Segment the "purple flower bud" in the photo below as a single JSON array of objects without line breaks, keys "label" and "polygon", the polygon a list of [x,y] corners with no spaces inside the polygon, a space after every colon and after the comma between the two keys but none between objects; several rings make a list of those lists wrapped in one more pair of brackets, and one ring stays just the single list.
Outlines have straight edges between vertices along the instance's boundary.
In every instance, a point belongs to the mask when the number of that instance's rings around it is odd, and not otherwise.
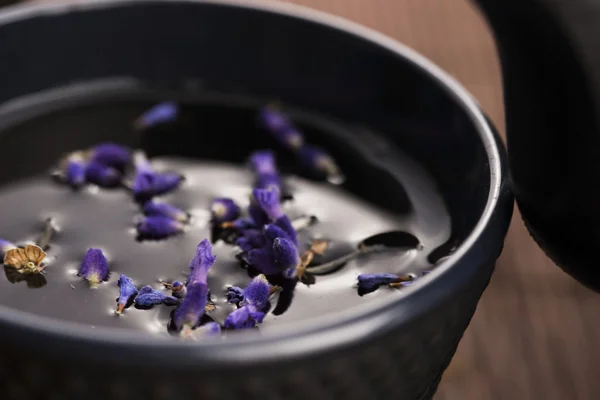
[{"label": "purple flower bud", "polygon": [[184,328],[193,329],[198,326],[205,312],[205,308],[208,294],[208,287],[204,282],[196,281],[188,283],[187,288],[188,292],[179,306],[175,311],[173,315],[173,324],[178,331],[180,331]]},{"label": "purple flower bud", "polygon": [[248,307],[242,307],[235,310],[227,316],[224,322],[224,327],[227,329],[237,329],[235,330],[251,328],[256,326],[256,322],[250,315],[250,311]]},{"label": "purple flower bud", "polygon": [[79,269],[78,276],[82,277],[88,281],[92,288],[109,279],[110,273],[107,260],[100,249],[93,248],[89,248],[86,253]]},{"label": "purple flower bud", "polygon": [[249,219],[251,222],[251,226],[255,228],[261,228],[269,222],[269,218],[262,209],[256,199],[251,195],[250,203],[248,209]]},{"label": "purple flower bud", "polygon": [[138,240],[160,240],[182,232],[184,228],[184,223],[166,217],[158,216],[150,216],[144,218],[138,223],[136,227],[138,234]]},{"label": "purple flower bud", "polygon": [[298,156],[303,164],[308,168],[314,171],[320,172],[332,176],[340,174],[339,168],[331,156],[330,156],[323,150],[319,148],[307,145],[305,145],[299,149]]},{"label": "purple flower bud", "polygon": [[156,305],[164,304],[168,306],[174,306],[179,304],[179,300],[173,296],[169,296],[162,292],[158,291],[154,289],[151,286],[147,285],[140,289],[138,294],[134,301],[137,308],[150,308]]},{"label": "purple flower bud", "polygon": [[119,316],[123,311],[132,298],[138,294],[138,291],[132,279],[122,274],[118,278],[117,284],[119,288],[119,297],[117,300],[118,305],[117,309],[115,313]]},{"label": "purple flower bud", "polygon": [[296,268],[300,263],[300,257],[297,250],[296,246],[290,241],[284,238],[276,238],[273,242],[274,259],[276,263],[280,269]]},{"label": "purple flower bud", "polygon": [[85,177],[88,182],[95,184],[101,187],[114,187],[118,185],[121,181],[121,175],[118,171],[113,168],[97,162],[91,162],[86,165],[85,172]]},{"label": "purple flower bud", "polygon": [[249,218],[238,218],[230,224],[231,227],[238,230],[245,230],[255,228],[255,222],[253,219]]},{"label": "purple flower bud", "polygon": [[167,203],[162,203],[151,201],[149,201],[144,204],[143,209],[144,214],[148,216],[162,216],[170,218],[184,223],[189,220],[189,214],[177,207]]},{"label": "purple flower bud", "polygon": [[196,331],[200,333],[203,336],[208,337],[212,337],[219,336],[221,332],[221,326],[218,324],[214,322],[209,322],[197,328]]},{"label": "purple flower bud", "polygon": [[90,154],[91,161],[115,168],[122,171],[131,161],[131,152],[127,147],[112,143],[103,143],[92,148]]},{"label": "purple flower bud", "polygon": [[250,157],[250,163],[255,174],[260,175],[276,175],[277,173],[276,165],[274,156],[272,151],[268,150],[262,150],[253,152]]},{"label": "purple flower bud", "polygon": [[65,172],[64,170],[65,177],[65,181],[70,185],[74,187],[78,187],[82,186],[85,182],[86,176],[86,162],[80,154],[76,153],[76,154],[69,156],[66,161]]},{"label": "purple flower bud", "polygon": [[270,307],[269,299],[270,291],[270,286],[265,276],[261,274],[251,280],[244,291],[244,298],[241,305],[250,307],[251,311],[255,311],[266,312]]},{"label": "purple flower bud", "polygon": [[232,199],[228,198],[217,198],[212,201],[211,207],[211,214],[213,223],[219,224],[225,222],[230,222],[235,220],[239,217],[240,213],[240,207]]},{"label": "purple flower bud", "polygon": [[227,288],[226,292],[226,296],[228,303],[233,304],[239,304],[244,298],[244,289],[241,288],[236,286],[232,286]]},{"label": "purple flower bud", "polygon": [[402,282],[402,277],[394,274],[381,273],[379,274],[362,274],[357,277],[358,281],[358,292],[359,296],[374,292],[376,290],[381,286],[399,283]]},{"label": "purple flower bud", "polygon": [[260,174],[255,178],[254,188],[270,190],[275,190],[280,194],[282,190],[281,187],[281,180],[278,175],[270,174]]},{"label": "purple flower bud", "polygon": [[141,115],[135,122],[136,127],[141,128],[146,128],[154,126],[158,124],[164,123],[172,121],[176,118],[178,113],[178,109],[177,105],[173,102],[164,102],[156,105]]},{"label": "purple flower bud", "polygon": [[194,282],[200,282],[206,285],[207,281],[208,271],[215,261],[217,257],[212,254],[212,247],[208,239],[203,239],[197,246],[196,253],[190,263],[189,267],[190,271],[186,285],[187,286]]},{"label": "purple flower bud", "polygon": [[259,119],[261,124],[279,143],[288,148],[295,149],[301,147],[304,141],[303,136],[295,128],[289,119],[282,113],[268,106],[262,109],[259,115]]},{"label": "purple flower bud", "polygon": [[279,191],[271,189],[270,190],[262,189],[253,189],[253,196],[256,202],[267,216],[273,221],[279,218],[284,215],[282,210],[281,210],[279,198]]},{"label": "purple flower bud", "polygon": [[178,187],[184,178],[180,174],[168,172],[159,173],[154,171],[148,160],[141,154],[139,153],[134,156],[134,162],[136,171],[133,180],[131,189],[136,200],[140,201],[147,200],[153,197],[167,193]]},{"label": "purple flower bud", "polygon": [[272,245],[266,245],[263,247],[258,249],[254,249],[248,252],[246,259],[247,263],[254,268],[260,272],[266,275],[272,275],[279,274],[281,271],[278,265],[275,261],[273,252]]},{"label": "purple flower bud", "polygon": [[3,239],[0,239],[0,259],[4,259],[4,257],[7,251],[9,251],[9,250],[17,247],[17,246],[10,242]]},{"label": "purple flower bud", "polygon": [[282,229],[278,226],[274,224],[267,224],[269,225],[265,225],[264,230],[263,232],[266,239],[269,243],[273,243],[274,240],[278,238],[284,238],[289,240],[290,239],[288,234]]},{"label": "purple flower bud", "polygon": [[275,220],[274,224],[287,234],[287,236],[282,236],[287,238],[293,242],[297,246],[298,244],[297,233],[293,226],[291,221],[287,215],[283,215]]},{"label": "purple flower bud", "polygon": [[261,230],[255,229],[246,229],[241,232],[241,236],[235,242],[238,247],[244,252],[249,252],[250,250],[262,247],[265,243],[265,236]]}]

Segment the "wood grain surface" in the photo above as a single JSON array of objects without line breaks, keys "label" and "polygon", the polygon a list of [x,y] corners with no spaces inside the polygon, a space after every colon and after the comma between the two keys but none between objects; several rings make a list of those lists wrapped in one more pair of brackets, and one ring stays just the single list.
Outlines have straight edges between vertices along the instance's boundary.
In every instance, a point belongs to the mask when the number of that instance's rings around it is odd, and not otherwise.
[{"label": "wood grain surface", "polygon": [[[600,400],[600,296],[580,286],[549,261],[528,235],[517,211],[514,216],[504,251],[497,265],[496,272],[461,343],[453,362],[445,375],[435,400]],[[456,77],[478,100],[503,134],[505,128],[498,63],[492,37],[483,20],[467,0],[289,0],[292,2],[342,16],[375,29],[413,47]],[[42,3],[54,0],[35,0]]]}]

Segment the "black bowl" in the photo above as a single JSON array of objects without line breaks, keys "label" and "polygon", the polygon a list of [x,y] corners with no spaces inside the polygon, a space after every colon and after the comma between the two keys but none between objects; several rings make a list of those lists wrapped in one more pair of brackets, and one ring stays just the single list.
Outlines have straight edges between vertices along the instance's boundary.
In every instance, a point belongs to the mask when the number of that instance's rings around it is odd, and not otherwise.
[{"label": "black bowl", "polygon": [[[24,6],[6,10],[0,16],[0,111],[8,122],[11,108],[28,101],[28,95],[70,85],[77,92],[77,83],[95,81],[110,95],[111,85],[135,87],[141,91],[195,96],[199,91],[282,101],[342,121],[353,121],[355,135],[378,135],[416,158],[435,179],[452,217],[452,239],[432,257],[440,260],[435,270],[407,290],[404,296],[374,300],[331,317],[274,329],[263,336],[240,335],[221,342],[189,343],[59,321],[0,307],[0,346],[1,398],[96,399],[364,399],[369,398],[426,399],[432,396],[487,285],[503,243],[512,212],[512,198],[507,186],[504,147],[474,100],[448,75],[413,51],[377,33],[338,18],[294,6],[245,1],[110,1],[65,5]],[[5,141],[0,179],[5,182],[44,170],[62,150],[112,138],[93,135],[60,136],[60,132],[50,132],[48,138],[28,149],[27,158],[5,151],[11,144]],[[385,158],[387,149],[383,145],[371,156]]]}]

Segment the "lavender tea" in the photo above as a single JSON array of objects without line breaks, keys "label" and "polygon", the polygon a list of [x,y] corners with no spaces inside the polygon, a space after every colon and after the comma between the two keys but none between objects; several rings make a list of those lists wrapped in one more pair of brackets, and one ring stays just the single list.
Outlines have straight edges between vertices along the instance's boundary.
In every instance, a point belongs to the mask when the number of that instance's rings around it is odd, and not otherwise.
[{"label": "lavender tea", "polygon": [[7,110],[2,132],[6,148],[34,149],[30,156],[7,155],[15,170],[0,171],[0,200],[5,212],[0,224],[0,248],[5,276],[0,277],[0,304],[23,311],[94,326],[147,331],[159,335],[201,339],[254,328],[266,333],[273,326],[325,316],[381,296],[402,296],[403,287],[414,284],[436,264],[429,255],[449,240],[451,227],[449,215],[432,179],[416,162],[372,131],[369,136],[355,134],[353,127],[301,110],[258,101],[206,96],[163,100],[155,94],[121,92],[107,97],[80,91],[69,96],[42,96]]}]

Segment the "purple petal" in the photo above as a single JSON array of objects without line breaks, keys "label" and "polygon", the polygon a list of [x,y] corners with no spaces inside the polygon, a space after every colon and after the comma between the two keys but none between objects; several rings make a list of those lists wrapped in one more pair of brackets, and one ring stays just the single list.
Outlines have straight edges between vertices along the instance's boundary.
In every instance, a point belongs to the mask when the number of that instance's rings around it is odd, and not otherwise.
[{"label": "purple petal", "polygon": [[261,174],[256,177],[256,179],[254,184],[254,188],[270,190],[276,190],[280,195],[281,191],[281,180],[278,175],[270,174]]},{"label": "purple petal", "polygon": [[165,194],[175,189],[183,182],[184,178],[181,174],[177,173],[167,172],[157,173],[154,176],[154,181],[152,187],[153,195],[160,195]]},{"label": "purple petal", "polygon": [[65,181],[70,185],[74,187],[78,187],[82,186],[85,182],[86,176],[86,162],[80,157],[76,156],[72,156],[68,158],[67,163],[65,169]]},{"label": "purple petal", "polygon": [[112,143],[105,143],[93,147],[91,150],[91,161],[110,166],[117,169],[122,170],[131,162],[131,151],[126,147]]},{"label": "purple petal", "polygon": [[252,153],[250,157],[250,163],[255,174],[260,175],[276,175],[277,173],[275,158],[273,152],[269,150],[260,150]]},{"label": "purple petal", "polygon": [[236,310],[235,310],[227,316],[224,322],[224,327],[227,329],[237,329],[235,330],[243,329],[247,329],[256,326],[256,321],[251,317],[249,308],[246,306],[244,306]]},{"label": "purple petal", "polygon": [[259,249],[254,249],[248,252],[246,259],[249,265],[250,265],[260,272],[266,275],[272,275],[279,274],[281,271],[274,259],[274,255],[273,253],[272,246],[266,246]]},{"label": "purple petal", "polygon": [[177,207],[167,203],[162,203],[151,201],[149,201],[144,204],[143,209],[144,214],[148,216],[162,216],[166,217],[182,222],[187,222],[189,219],[189,214]]},{"label": "purple petal", "polygon": [[226,290],[226,294],[227,302],[231,304],[237,304],[244,300],[244,289],[241,288],[236,286],[231,286],[233,287],[228,287]]},{"label": "purple petal", "polygon": [[243,302],[254,307],[260,311],[264,310],[269,302],[270,286],[265,276],[261,274],[251,280],[244,291],[244,298]]},{"label": "purple petal", "polygon": [[248,209],[249,219],[253,225],[250,226],[257,228],[261,228],[269,222],[269,218],[262,209],[254,197],[252,197]]},{"label": "purple petal", "polygon": [[297,250],[296,246],[290,241],[284,238],[278,238],[273,241],[273,247],[274,259],[280,269],[296,268],[300,263],[300,257]]},{"label": "purple petal", "polygon": [[319,148],[307,145],[302,146],[297,153],[303,165],[310,169],[330,175],[335,175],[339,174],[339,169],[332,157],[323,150]]},{"label": "purple petal", "polygon": [[138,294],[134,301],[136,305],[142,308],[147,308],[156,305],[164,304],[169,306],[173,306],[179,304],[178,299],[174,298],[152,288],[151,286],[147,285],[140,289]]},{"label": "purple petal", "polygon": [[140,240],[144,240],[148,239],[157,240],[163,239],[182,232],[184,228],[184,224],[178,221],[166,217],[156,216],[151,216],[143,218],[137,225],[136,228],[138,233],[138,237]]},{"label": "purple petal", "polygon": [[275,239],[279,238],[283,238],[290,239],[288,234],[282,229],[276,225],[274,224],[269,224],[264,226],[264,235],[265,237],[267,242],[272,243]]},{"label": "purple petal", "polygon": [[361,296],[375,291],[381,286],[390,284],[395,283],[399,281],[399,276],[394,274],[381,273],[379,274],[362,274],[357,277],[358,281],[358,294]]},{"label": "purple petal", "polygon": [[196,281],[197,282],[192,282],[187,286],[188,292],[179,306],[175,311],[173,315],[173,323],[178,332],[186,326],[192,329],[199,325],[204,314],[208,293],[208,288],[206,284],[202,282]]},{"label": "purple petal", "polygon": [[285,147],[293,149],[299,148],[303,143],[303,136],[295,128],[289,119],[282,113],[272,108],[267,106],[260,111],[259,118],[261,125],[280,143]]},{"label": "purple petal", "polygon": [[212,247],[208,239],[203,239],[197,246],[196,253],[189,266],[190,272],[186,286],[194,282],[199,282],[207,284],[207,279],[208,271],[215,261],[217,257],[212,254]]},{"label": "purple petal", "polygon": [[100,283],[108,280],[110,274],[107,260],[100,249],[93,248],[89,248],[81,264],[78,275],[85,279],[93,286],[100,284]]},{"label": "purple petal", "polygon": [[147,128],[158,124],[172,121],[176,118],[178,113],[178,109],[177,105],[173,102],[164,102],[154,106],[141,115],[136,121],[136,125],[140,128]]},{"label": "purple petal", "polygon": [[253,196],[257,203],[264,212],[271,220],[275,220],[279,218],[284,215],[282,210],[281,210],[279,198],[279,191],[272,189],[268,190],[264,189],[253,189]]},{"label": "purple petal", "polygon": [[266,314],[265,312],[257,311],[250,311],[249,316],[250,314],[250,318],[256,322],[256,324],[258,324],[262,323]]},{"label": "purple petal", "polygon": [[4,257],[7,251],[11,249],[16,248],[17,246],[10,242],[6,240],[2,239],[0,239],[0,259],[4,259]]},{"label": "purple petal", "polygon": [[150,163],[142,153],[137,153],[134,158],[135,172],[131,188],[134,196],[138,201],[146,200],[159,195],[167,193],[178,187],[184,178],[180,174],[168,172],[160,173],[154,171]]},{"label": "purple petal", "polygon": [[138,291],[132,279],[122,274],[118,278],[117,284],[119,288],[119,293],[117,314],[121,314],[123,310],[132,297],[137,295]]},{"label": "purple petal", "polygon": [[97,162],[91,162],[86,165],[85,171],[85,176],[87,181],[102,187],[114,187],[118,185],[121,181],[121,175],[118,171],[113,168]]},{"label": "purple petal", "polygon": [[229,198],[217,198],[212,201],[211,207],[211,214],[213,223],[217,223],[230,222],[235,220],[239,217],[240,213],[240,208],[235,202],[235,201]]},{"label": "purple petal", "polygon": [[255,229],[247,229],[242,231],[241,235],[236,241],[236,245],[241,248],[243,252],[249,252],[250,250],[262,247],[265,243],[265,236],[261,230]]},{"label": "purple petal", "polygon": [[297,246],[298,244],[297,233],[292,224],[291,220],[285,215],[284,215],[274,221],[274,225],[275,225],[287,234],[287,236],[281,236],[287,238],[293,242]]}]

